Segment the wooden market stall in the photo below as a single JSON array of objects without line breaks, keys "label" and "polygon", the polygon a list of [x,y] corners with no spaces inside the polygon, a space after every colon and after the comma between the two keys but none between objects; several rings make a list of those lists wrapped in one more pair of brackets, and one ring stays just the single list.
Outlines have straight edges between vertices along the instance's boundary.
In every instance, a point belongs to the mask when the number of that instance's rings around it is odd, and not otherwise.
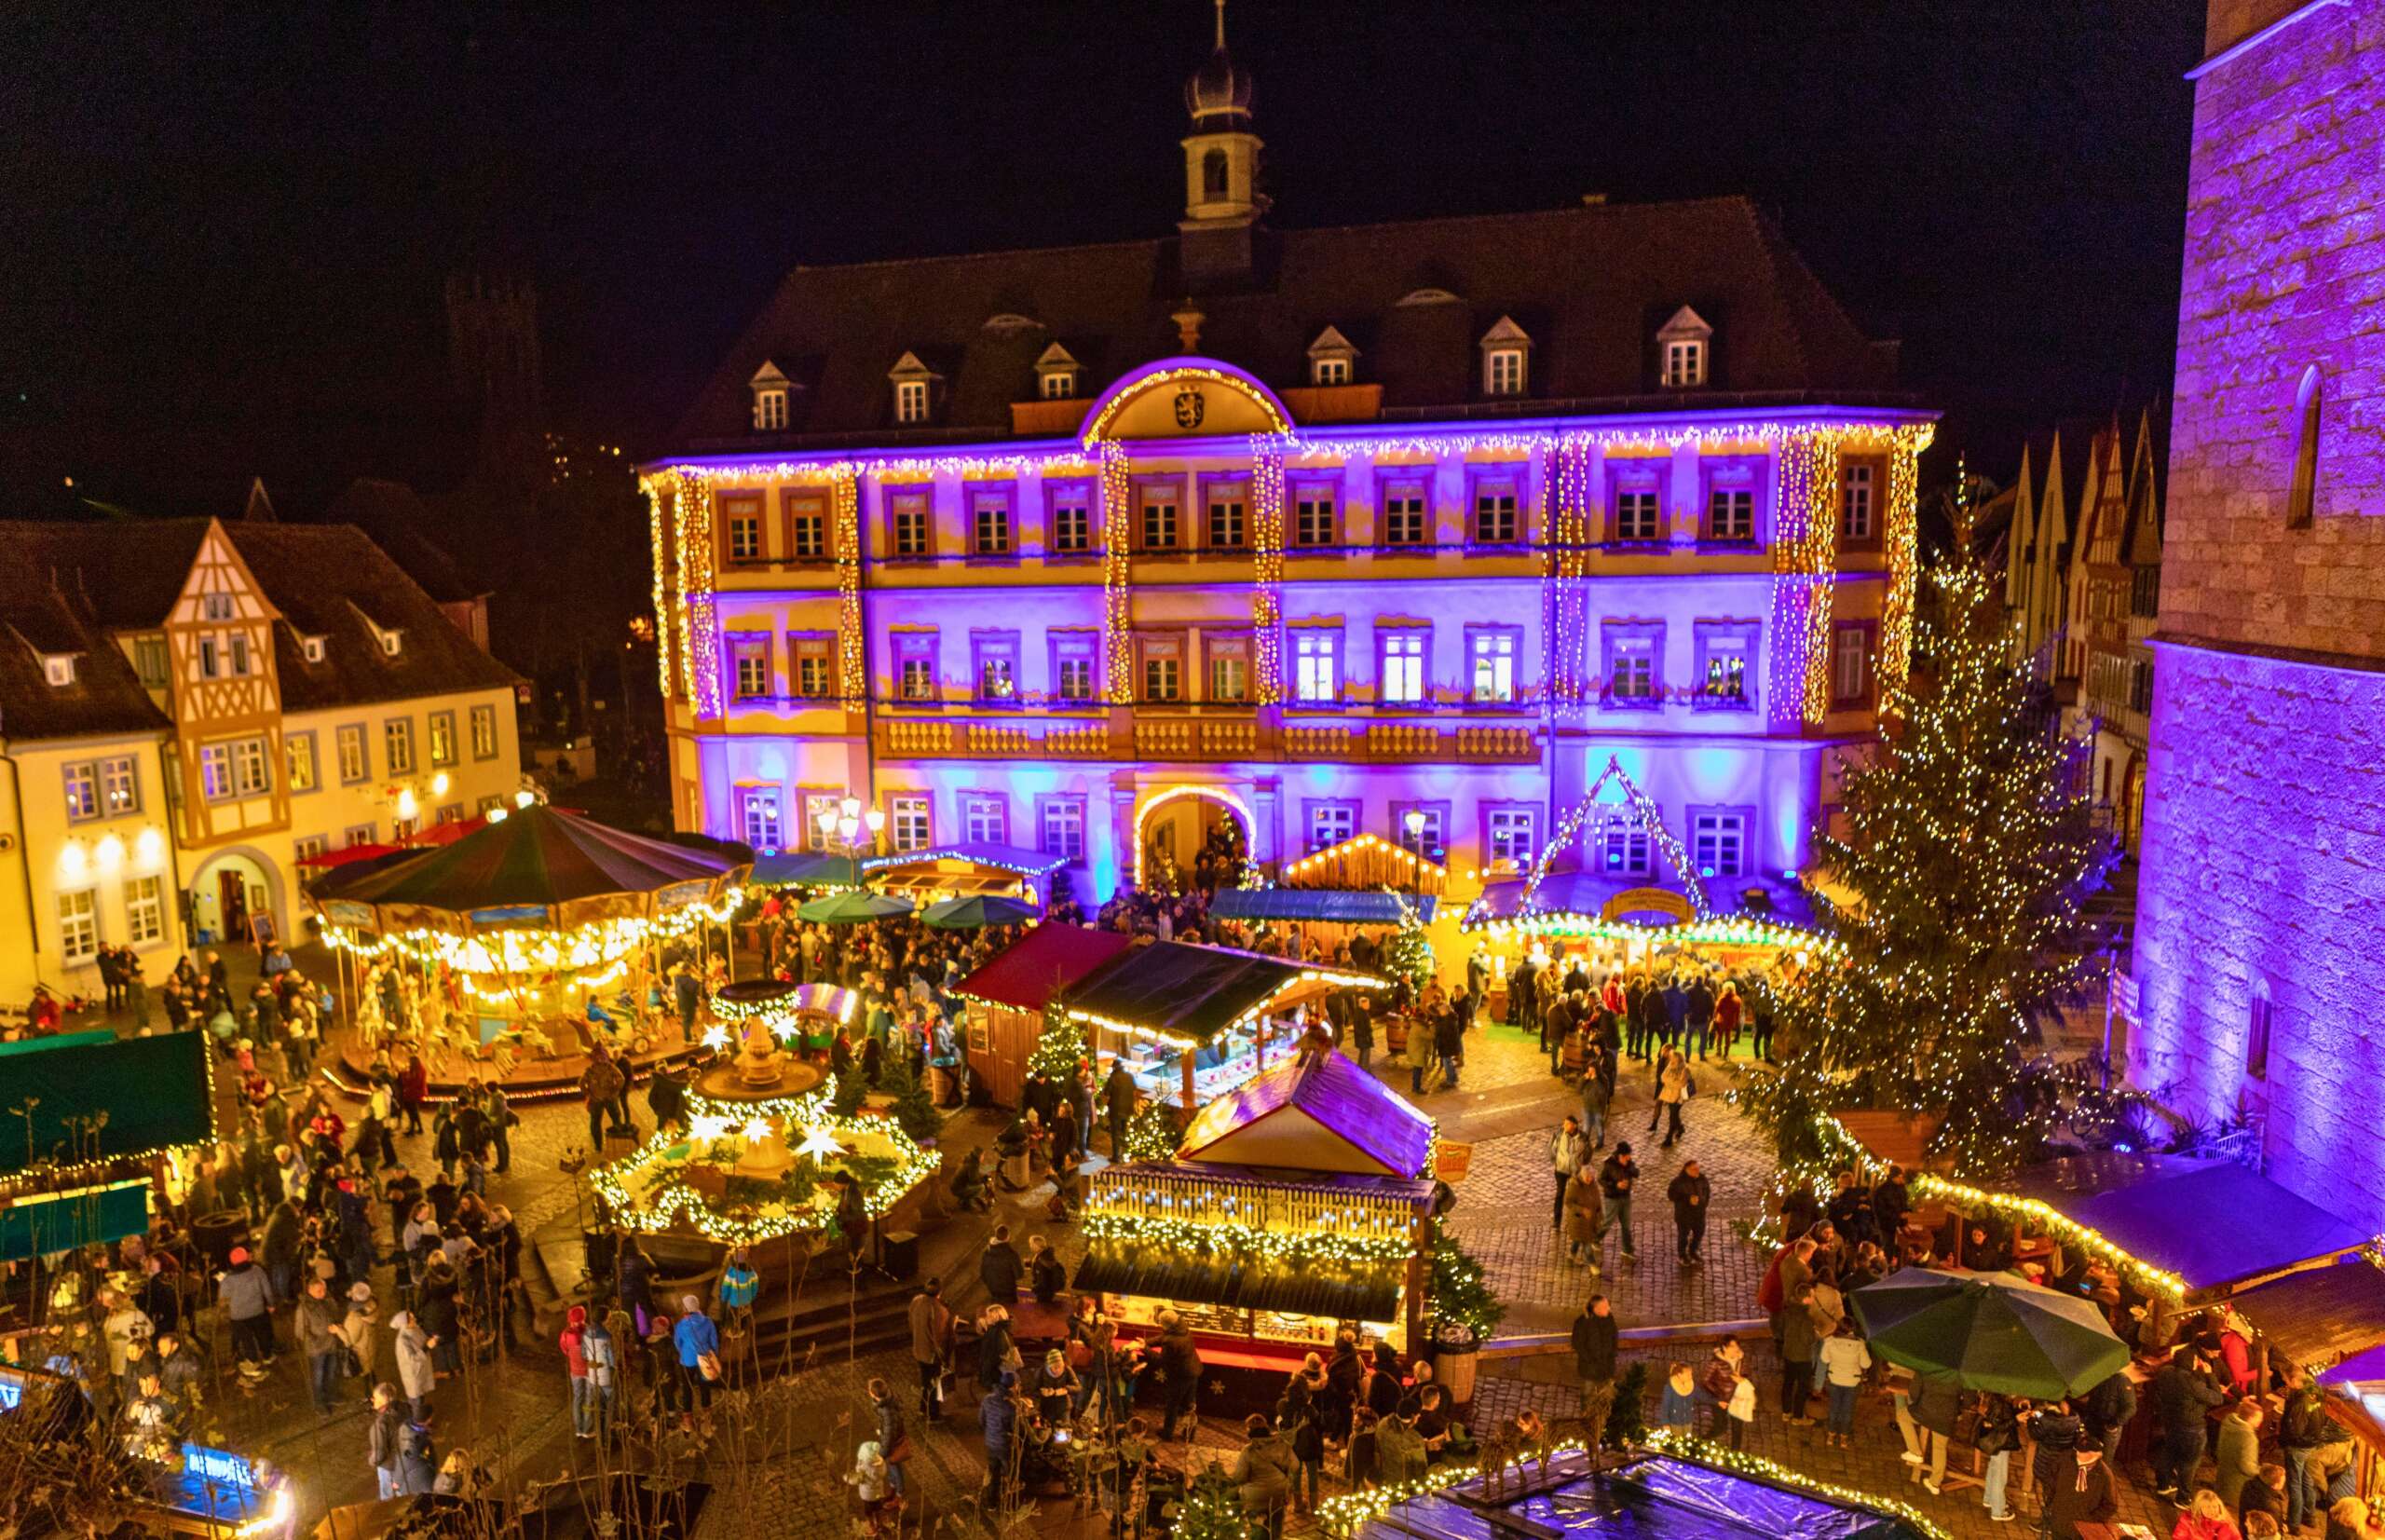
[{"label": "wooden market stall", "polygon": [[1041,908],[1049,898],[1049,875],[1067,864],[1067,858],[1039,851],[981,841],[960,841],[864,858],[861,864],[865,880],[872,890],[911,897],[922,907],[939,899],[982,895],[1015,897]]},{"label": "wooden market stall", "polygon": [[1085,1222],[1089,1247],[1073,1282],[1132,1336],[1156,1333],[1163,1310],[1187,1322],[1206,1364],[1218,1378],[1244,1380],[1268,1401],[1308,1352],[1329,1354],[1342,1326],[1405,1350],[1421,1342],[1433,1234],[1435,1126],[1429,1118],[1336,1053],[1302,1055],[1213,1101],[1193,1119],[1174,1160],[1113,1165],[1094,1174]]},{"label": "wooden market stall", "polygon": [[1338,988],[1388,988],[1380,975],[1188,943],[1156,942],[1124,952],[1083,976],[1061,995],[1058,1006],[1096,1033],[1096,1047],[1117,1053],[1147,1098],[1175,1102],[1188,1110],[1253,1078],[1279,1057],[1289,1056],[1304,1026],[1303,1005]]},{"label": "wooden market stall", "polygon": [[1131,947],[1131,938],[1119,933],[1049,921],[1035,928],[964,978],[953,989],[967,1004],[966,1054],[971,1073],[999,1105],[1019,1107],[1028,1065],[1043,1026],[1045,1008],[1059,995]]}]

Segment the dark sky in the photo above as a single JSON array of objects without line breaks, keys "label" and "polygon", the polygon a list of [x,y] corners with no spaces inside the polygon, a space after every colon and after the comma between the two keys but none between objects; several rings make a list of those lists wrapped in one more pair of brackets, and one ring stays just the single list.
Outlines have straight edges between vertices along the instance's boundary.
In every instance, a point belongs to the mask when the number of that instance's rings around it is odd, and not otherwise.
[{"label": "dark sky", "polygon": [[[167,7],[10,7],[0,26],[13,78],[0,113],[0,489],[20,510],[63,476],[157,511],[196,511],[258,470],[301,511],[361,471],[453,481],[458,413],[445,384],[441,285],[456,270],[526,276],[541,290],[550,413],[558,427],[650,451],[788,265],[1165,234],[1179,208],[1180,81],[1206,49],[1210,8],[1203,1],[783,4],[534,8],[273,7],[243,18],[159,20]],[[1593,190],[1635,200],[1743,190],[1772,207],[1807,259],[1873,333],[1904,338],[1909,382],[1950,414],[1940,439],[2001,479],[2028,428],[2166,389],[2174,324],[2190,93],[2202,15],[2195,0],[1505,4],[1485,0],[1233,0],[1233,48],[1254,72],[1277,224],[1286,226],[1562,206]]]}]

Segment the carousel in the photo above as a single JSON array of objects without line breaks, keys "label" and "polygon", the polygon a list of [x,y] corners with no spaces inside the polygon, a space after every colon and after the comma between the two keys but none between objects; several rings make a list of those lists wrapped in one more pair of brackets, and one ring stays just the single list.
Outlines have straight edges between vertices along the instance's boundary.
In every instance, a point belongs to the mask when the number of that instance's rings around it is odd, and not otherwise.
[{"label": "carousel", "polygon": [[346,1029],[328,1075],[342,1089],[359,1094],[379,1065],[395,1069],[418,1053],[429,1068],[434,1101],[475,1079],[502,1084],[515,1100],[572,1094],[598,1044],[636,1071],[700,1053],[672,1008],[669,969],[675,957],[715,976],[728,966],[727,924],[743,902],[744,868],[717,854],[631,835],[525,797],[525,804],[445,846],[400,858],[334,869],[307,890],[326,943],[339,958]]}]

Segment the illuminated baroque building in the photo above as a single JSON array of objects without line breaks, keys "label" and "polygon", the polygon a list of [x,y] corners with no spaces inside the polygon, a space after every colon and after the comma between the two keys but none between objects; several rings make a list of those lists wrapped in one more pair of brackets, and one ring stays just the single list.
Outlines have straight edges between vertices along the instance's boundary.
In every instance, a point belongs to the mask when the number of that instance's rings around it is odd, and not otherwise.
[{"label": "illuminated baroque building", "polygon": [[2385,1040],[2369,1007],[2385,917],[2385,634],[2376,598],[2385,580],[2385,222],[2378,217],[2380,156],[2385,156],[2385,0],[2212,0],[2196,102],[2146,794],[2133,971],[2140,1020],[2128,1055],[2133,1076],[2180,1110],[2215,1124],[2244,1109],[2257,1117],[2269,1174],[2369,1231],[2385,1226],[2385,1107],[2372,1092],[2385,1070]]},{"label": "illuminated baroque building", "polygon": [[[1614,756],[1724,892],[1802,869],[1833,797],[1835,757],[1871,731],[1878,693],[1904,667],[1913,609],[1915,461],[1934,417],[1895,392],[1894,348],[1866,339],[1759,211],[1738,198],[1300,231],[1268,225],[1248,76],[1230,58],[1219,46],[1187,86],[1183,219],[1170,238],[794,270],[690,409],[672,455],[647,466],[676,824],[766,848],[821,845],[817,812],[853,794],[882,811],[893,846],[1013,845],[1067,856],[1080,898],[1105,899],[1155,852],[1188,860],[1206,821],[1233,817],[1263,867],[1367,830],[1445,855],[1465,895],[1483,870],[1526,860]],[[1586,857],[1625,887],[1669,879],[1643,833],[1614,829]]]}]

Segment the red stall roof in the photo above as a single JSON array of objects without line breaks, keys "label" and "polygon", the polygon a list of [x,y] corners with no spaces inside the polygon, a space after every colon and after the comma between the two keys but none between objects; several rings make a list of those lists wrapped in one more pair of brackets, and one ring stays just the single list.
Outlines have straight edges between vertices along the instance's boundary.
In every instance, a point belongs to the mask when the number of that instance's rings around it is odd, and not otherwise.
[{"label": "red stall roof", "polygon": [[1025,1011],[1042,1011],[1056,992],[1066,989],[1129,947],[1133,939],[1123,934],[1048,921],[1038,926],[959,983],[956,993],[983,1002]]}]

